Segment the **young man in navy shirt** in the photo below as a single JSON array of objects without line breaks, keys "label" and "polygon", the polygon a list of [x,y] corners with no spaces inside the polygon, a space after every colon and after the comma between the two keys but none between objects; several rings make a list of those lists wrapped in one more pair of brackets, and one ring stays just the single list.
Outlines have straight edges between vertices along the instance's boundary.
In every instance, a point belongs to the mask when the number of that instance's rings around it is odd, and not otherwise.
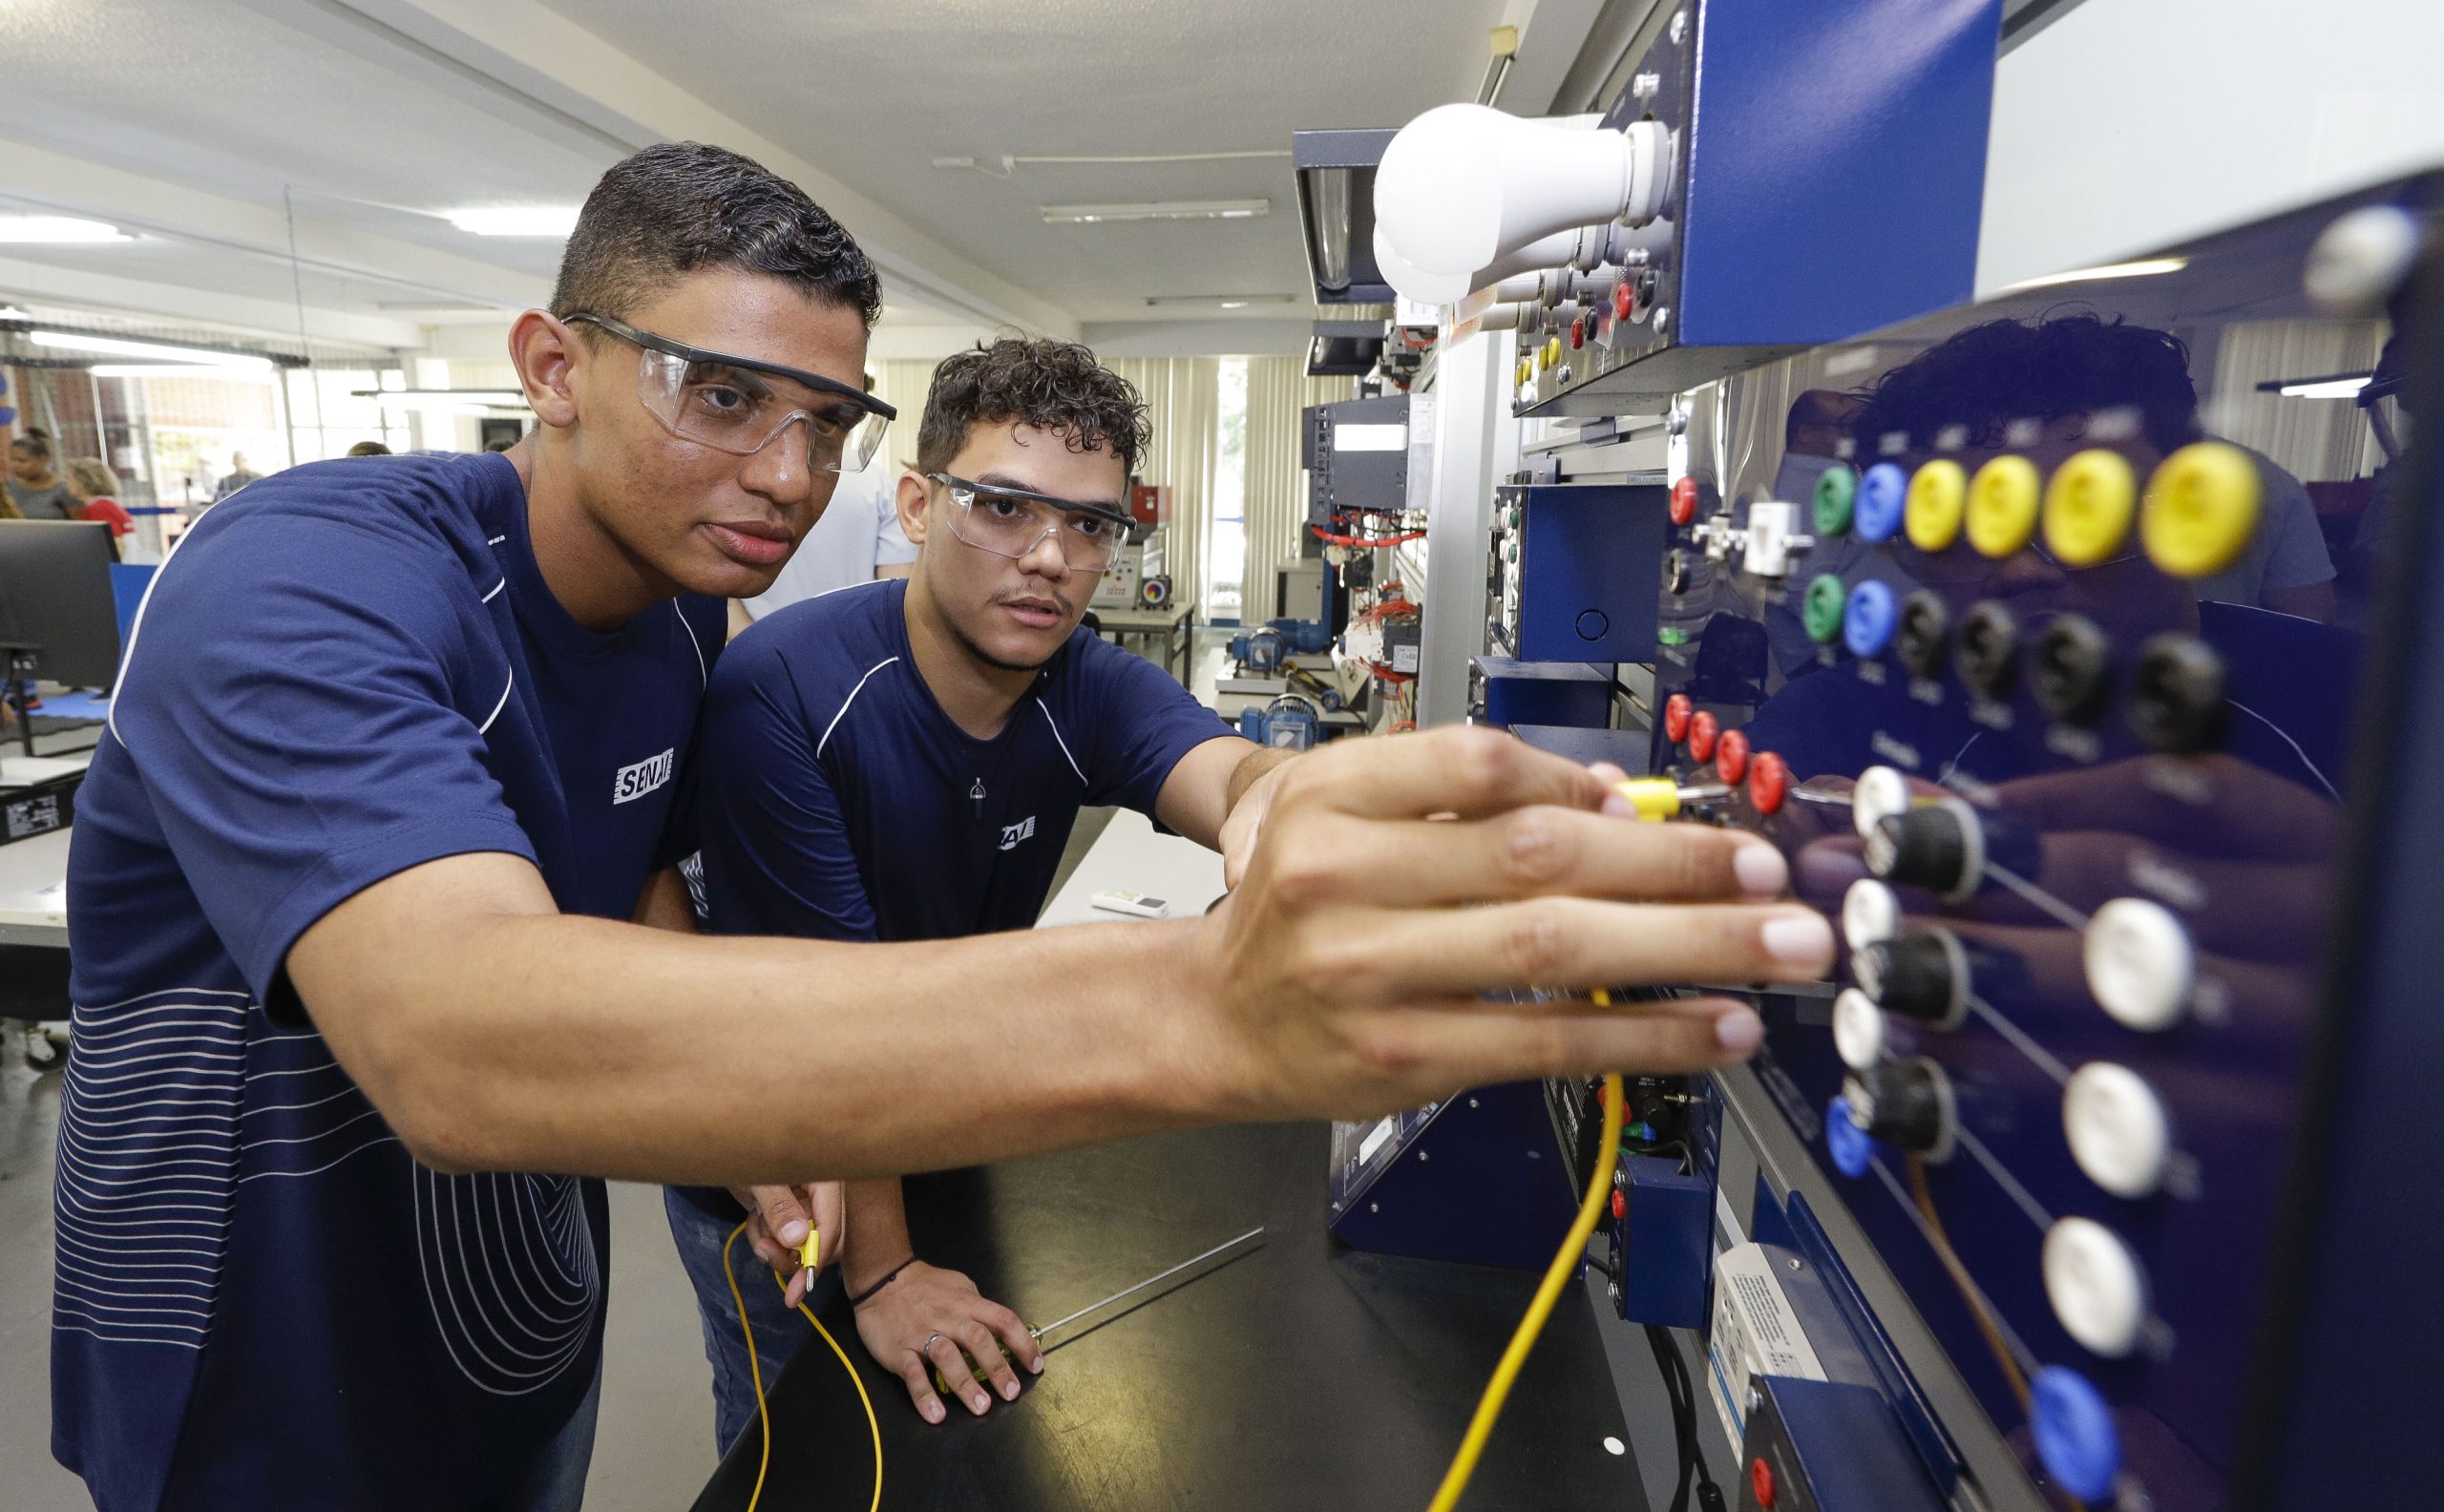
[{"label": "young man in navy shirt", "polygon": [[[1030,927],[1041,912],[1081,805],[1130,807],[1237,861],[1290,755],[1241,739],[1161,669],[1080,627],[1090,596],[1128,528],[1127,487],[1147,440],[1146,409],[1133,388],[1078,344],[1007,337],[943,361],[935,373],[911,471],[897,481],[900,523],[921,551],[912,578],[841,592],[769,615],[732,646],[708,693],[703,737],[703,860],[709,926],[717,933],[891,940],[941,939]],[[1002,1340],[1031,1371],[1043,1356],[1013,1312],[981,1296],[968,1277],[913,1256],[896,1178],[849,1184],[842,1276],[870,1353],[902,1376],[920,1414],[938,1423],[946,1411],[928,1376],[935,1367],[974,1413],[991,1401],[960,1358],[962,1346],[1006,1398],[1021,1389],[999,1349]],[[755,1410],[745,1341],[719,1261],[719,1243],[742,1214],[720,1191],[672,1188],[666,1206],[694,1280],[715,1376],[718,1437],[726,1445]],[[771,1371],[808,1333],[762,1291],[748,1306]]]},{"label": "young man in navy shirt", "polygon": [[[1440,732],[1293,764],[1231,905],[1211,918],[912,945],[699,938],[675,860],[691,850],[692,730],[720,640],[720,599],[760,594],[889,415],[858,388],[880,290],[865,255],[804,193],[730,152],[677,142],[646,149],[605,174],[570,237],[552,307],[518,317],[510,351],[538,428],[504,456],[342,459],[263,478],[183,536],[140,611],[78,811],[69,882],[74,1034],[60,1117],[53,1362],[53,1449],[110,1512],[156,1508],[513,1510],[574,1506],[582,1492],[601,1343],[606,1177],[724,1184],[885,1176],[1211,1121],[1380,1114],[1481,1080],[1736,1060],[1758,1031],[1745,1009],[1618,1013],[1480,1003],[1483,986],[1811,976],[1832,954],[1821,918],[1759,897],[1785,874],[1726,833],[1609,821],[1600,776],[1481,732]],[[837,1251],[837,1191],[759,1188],[758,1253],[781,1263],[811,1214]],[[973,985],[1004,976],[1067,988],[974,1015]]]}]

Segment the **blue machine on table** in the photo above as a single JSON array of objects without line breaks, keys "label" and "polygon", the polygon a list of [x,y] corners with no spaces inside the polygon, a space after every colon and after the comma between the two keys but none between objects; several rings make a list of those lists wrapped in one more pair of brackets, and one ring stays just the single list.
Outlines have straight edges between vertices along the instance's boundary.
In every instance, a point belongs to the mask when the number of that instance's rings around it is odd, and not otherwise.
[{"label": "blue machine on table", "polygon": [[[1841,919],[1844,959],[1822,992],[1764,995],[1765,1049],[1681,1102],[1680,1164],[1717,1193],[1708,1396],[1738,1440],[1741,1506],[1764,1505],[1747,1478],[1759,1462],[1784,1507],[2155,1508],[2155,1512],[2441,1505],[2444,1312],[2433,1292],[2444,1016],[2433,1007],[2444,855],[2444,507],[2431,452],[2394,456],[2396,440],[2444,430],[2427,377],[2444,352],[2438,178],[2413,178],[2163,250],[2160,272],[2000,298],[1910,322],[1731,382],[1717,404],[1688,407],[1673,461],[1713,504],[1673,536],[1679,570],[1663,604],[1691,654],[1658,661],[1651,770],[1734,787],[1713,818],[1764,835],[1790,855],[1801,896]],[[2337,628],[2257,606],[2275,540],[2296,558],[2329,539],[2347,574]],[[1782,409],[1829,371],[1866,400],[1837,457],[1781,458]],[[1749,1382],[1724,1325],[1726,1296],[1780,1311],[1813,1347],[1814,1367]],[[2320,520],[2303,485],[2360,479],[2377,470],[2367,517]],[[1747,522],[1768,502],[1795,505],[1800,544],[1756,556]],[[1684,1220],[1664,1244],[1623,1228],[1624,1267],[1687,1268]],[[2419,316],[2381,249],[2429,240]],[[2360,402],[2283,392],[2340,370],[2373,377]],[[1698,679],[1716,636],[1755,656],[1749,678]],[[1762,1256],[1775,1296],[1723,1284],[1739,1255]],[[1768,660],[1764,642],[1797,626],[1812,652]]]},{"label": "blue machine on table", "polygon": [[2001,0],[1681,0],[1656,9],[1633,49],[1639,58],[1601,125],[1614,130],[1651,119],[1671,131],[1672,180],[1644,261],[1610,296],[1562,307],[1550,332],[1522,328],[1527,412],[1604,415],[1657,407],[1671,395],[1789,352],[1969,299],[1973,284]]},{"label": "blue machine on table", "polygon": [[1237,721],[1240,736],[1260,746],[1296,750],[1310,749],[1318,743],[1322,736],[1324,708],[1318,701],[1297,693],[1282,693],[1261,707],[1243,708]]},{"label": "blue machine on table", "polygon": [[1232,637],[1228,644],[1229,654],[1239,668],[1247,675],[1270,676],[1293,656],[1322,654],[1331,644],[1331,633],[1322,622],[1278,618]]}]

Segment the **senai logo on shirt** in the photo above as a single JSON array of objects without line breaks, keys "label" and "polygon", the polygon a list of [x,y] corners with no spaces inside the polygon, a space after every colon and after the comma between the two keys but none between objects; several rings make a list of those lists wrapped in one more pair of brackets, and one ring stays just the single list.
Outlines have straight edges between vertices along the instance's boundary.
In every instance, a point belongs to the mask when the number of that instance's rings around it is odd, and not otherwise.
[{"label": "senai logo on shirt", "polygon": [[1003,826],[999,849],[1003,851],[1013,850],[1019,843],[1034,836],[1037,830],[1037,816],[1029,816],[1019,823]]},{"label": "senai logo on shirt", "polygon": [[613,804],[617,806],[644,796],[665,785],[671,778],[675,765],[675,746],[645,760],[621,768],[615,773]]}]

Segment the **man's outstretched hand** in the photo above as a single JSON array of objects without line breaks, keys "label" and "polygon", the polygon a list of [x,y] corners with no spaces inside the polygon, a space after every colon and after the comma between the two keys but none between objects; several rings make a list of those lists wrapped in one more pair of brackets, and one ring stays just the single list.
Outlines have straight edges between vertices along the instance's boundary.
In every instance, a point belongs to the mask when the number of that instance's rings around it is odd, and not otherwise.
[{"label": "man's outstretched hand", "polygon": [[[1181,985],[1190,1015],[1189,1083],[1216,1101],[1195,1111],[1205,1117],[1369,1116],[1449,1094],[1454,1088],[1539,1075],[1695,1071],[1745,1059],[1762,1035],[1754,1012],[1732,998],[1701,998],[1594,1008],[1584,995],[1593,988],[1646,984],[1800,982],[1821,978],[1833,961],[1833,933],[1820,914],[1779,899],[1789,879],[1781,854],[1757,837],[1696,824],[1641,824],[1605,810],[1610,788],[1602,775],[1488,729],[1455,728],[1326,746],[1281,769],[1241,886],[1207,919]],[[1548,989],[1547,1001],[1496,1001],[1482,995],[1529,987]]]}]

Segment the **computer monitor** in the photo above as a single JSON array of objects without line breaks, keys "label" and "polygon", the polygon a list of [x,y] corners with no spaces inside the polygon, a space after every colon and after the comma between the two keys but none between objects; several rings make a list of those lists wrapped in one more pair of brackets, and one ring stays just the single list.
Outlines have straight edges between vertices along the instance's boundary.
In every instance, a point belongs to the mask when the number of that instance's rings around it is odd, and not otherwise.
[{"label": "computer monitor", "polygon": [[33,677],[75,687],[107,687],[115,678],[121,647],[110,573],[116,556],[110,525],[100,521],[0,520],[0,643],[37,644]]}]

